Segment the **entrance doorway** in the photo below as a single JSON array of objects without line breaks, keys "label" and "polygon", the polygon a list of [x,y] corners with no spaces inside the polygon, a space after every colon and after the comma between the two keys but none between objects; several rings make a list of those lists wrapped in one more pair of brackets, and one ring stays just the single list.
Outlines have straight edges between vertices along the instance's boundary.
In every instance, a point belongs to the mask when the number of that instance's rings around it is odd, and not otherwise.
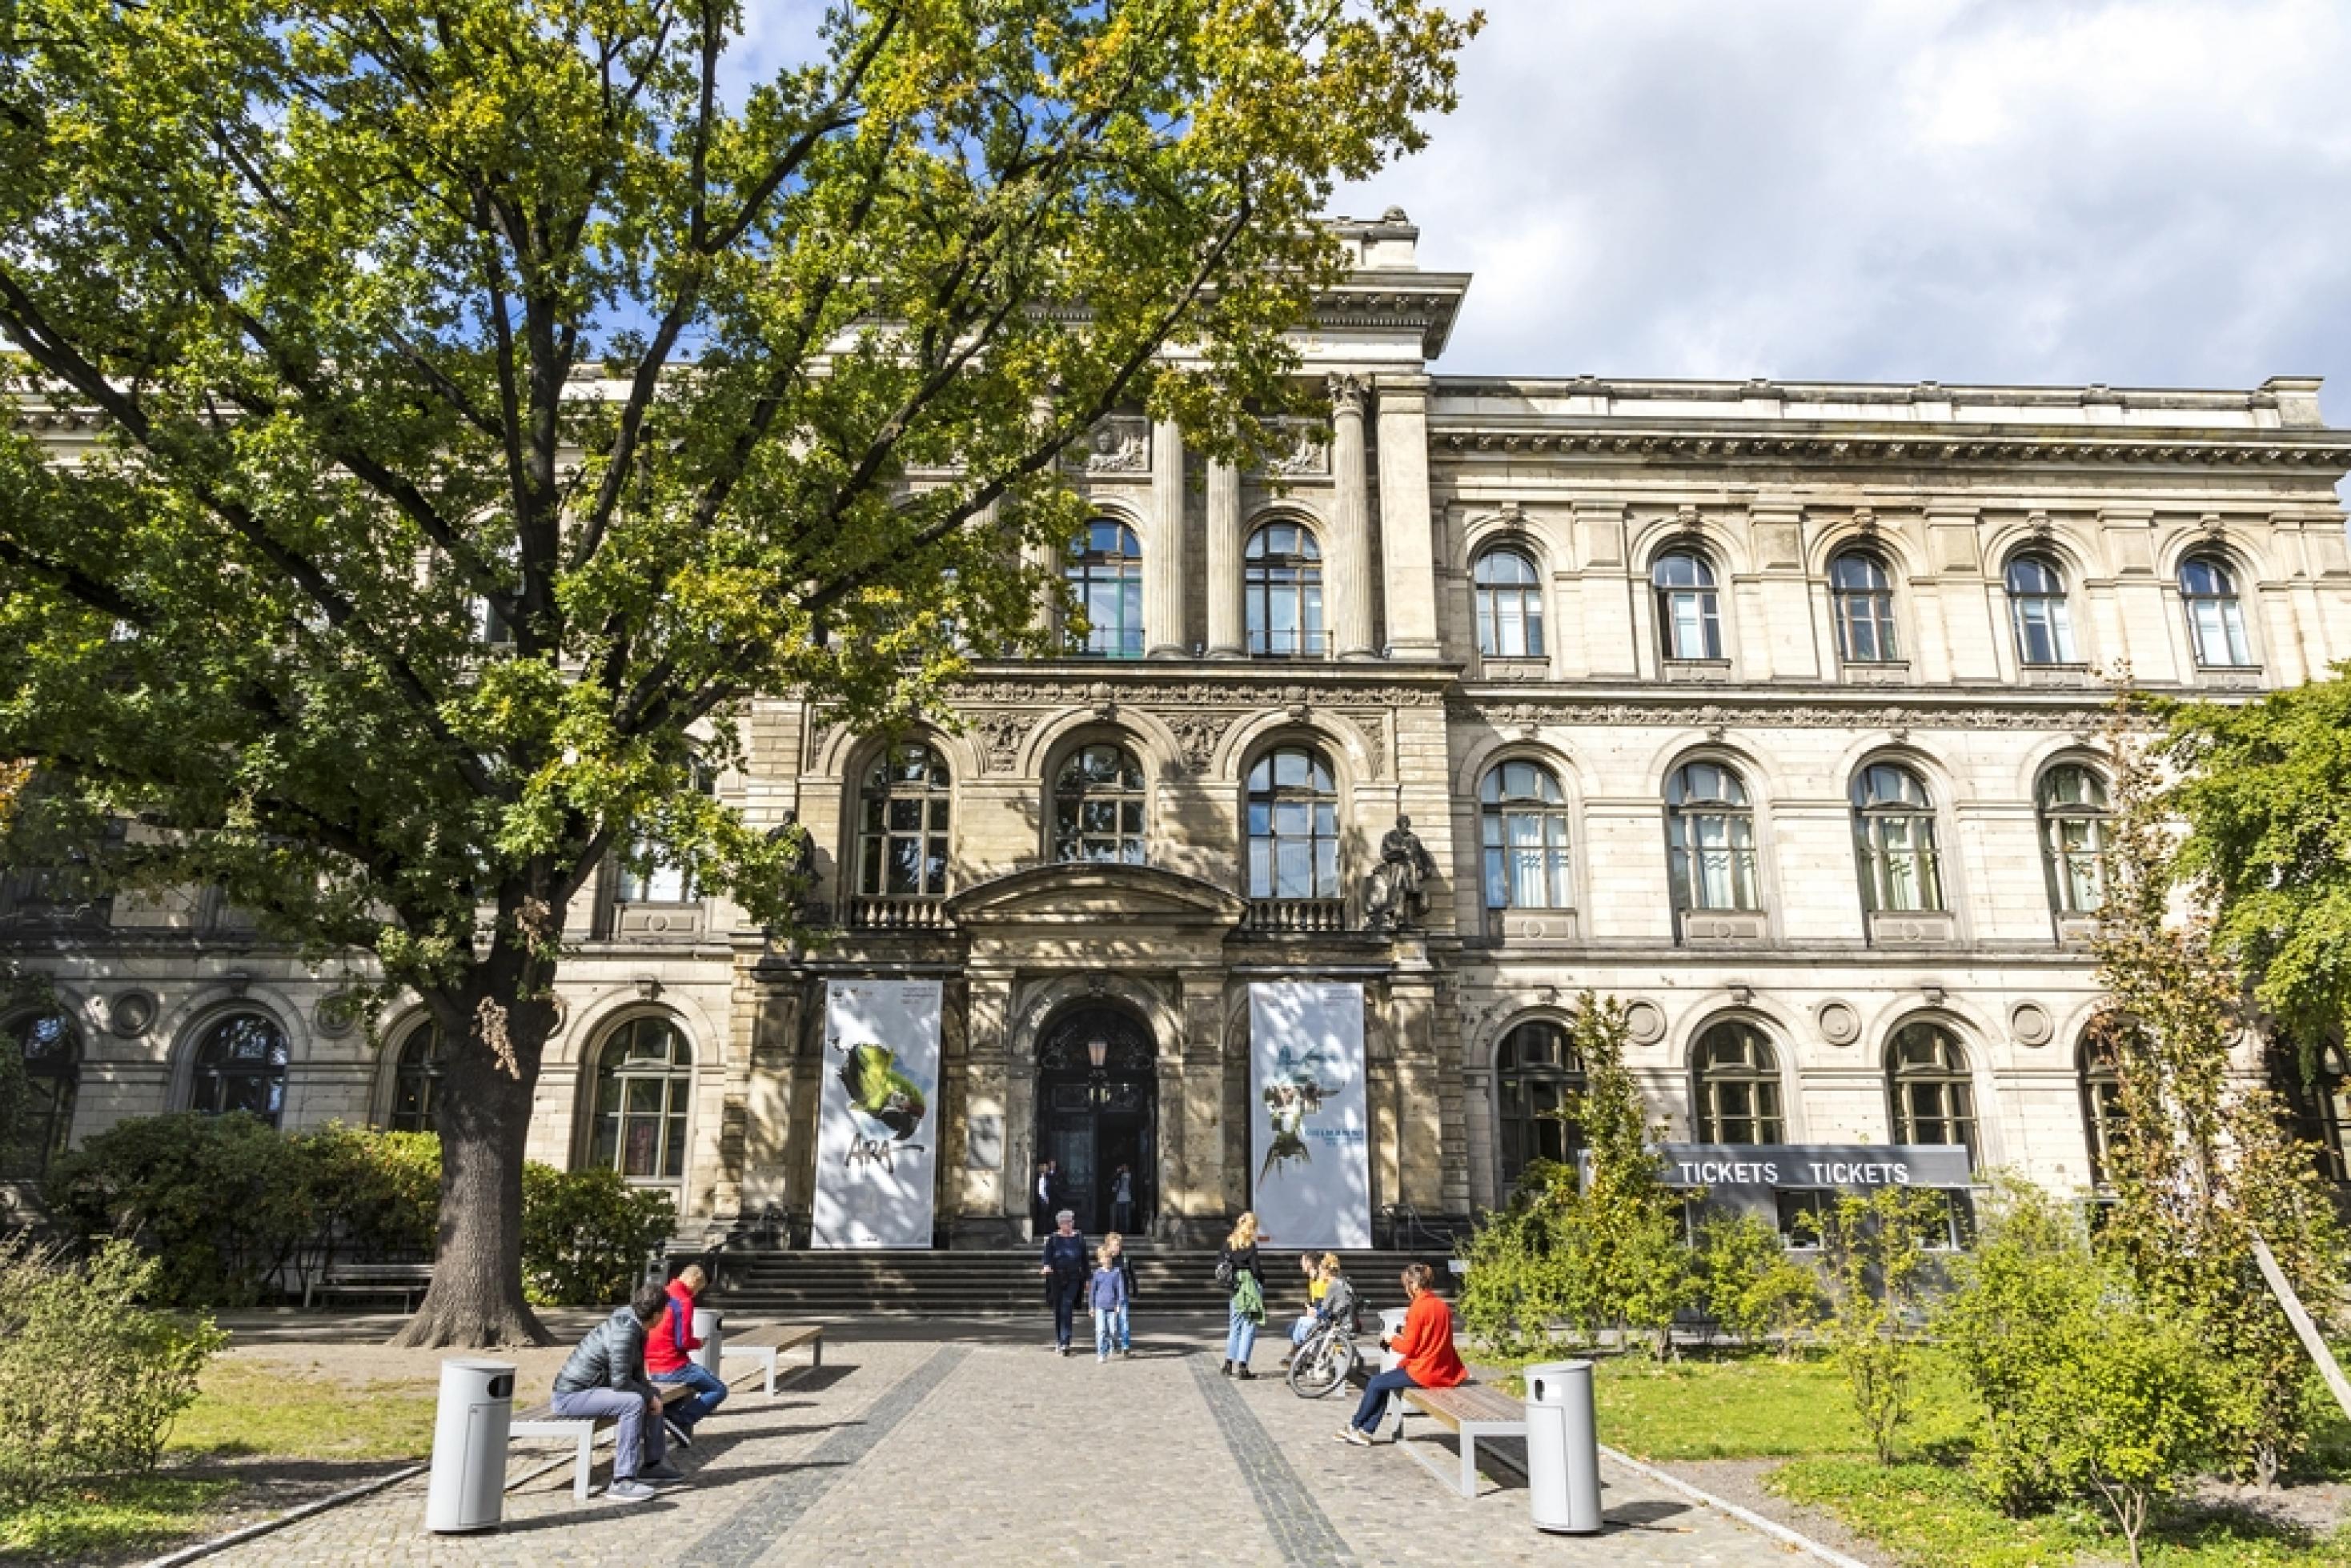
[{"label": "entrance doorway", "polygon": [[1073,1211],[1078,1228],[1093,1236],[1113,1228],[1116,1183],[1122,1166],[1129,1172],[1134,1208],[1126,1228],[1133,1234],[1148,1234],[1156,1205],[1156,1049],[1144,1023],[1118,1008],[1096,1003],[1065,1011],[1045,1030],[1039,1051],[1037,1149],[1059,1165],[1065,1206]]}]

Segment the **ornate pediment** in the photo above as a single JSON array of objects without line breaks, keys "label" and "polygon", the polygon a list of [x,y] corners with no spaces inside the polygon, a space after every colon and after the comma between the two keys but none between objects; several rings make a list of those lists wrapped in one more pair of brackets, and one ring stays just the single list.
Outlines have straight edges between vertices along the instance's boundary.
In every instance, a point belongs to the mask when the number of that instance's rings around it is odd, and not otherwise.
[{"label": "ornate pediment", "polygon": [[1233,926],[1238,922],[1247,904],[1237,894],[1198,879],[1154,867],[1100,863],[1062,863],[1031,868],[1002,875],[953,895],[946,902],[947,914],[958,925],[1075,925]]}]

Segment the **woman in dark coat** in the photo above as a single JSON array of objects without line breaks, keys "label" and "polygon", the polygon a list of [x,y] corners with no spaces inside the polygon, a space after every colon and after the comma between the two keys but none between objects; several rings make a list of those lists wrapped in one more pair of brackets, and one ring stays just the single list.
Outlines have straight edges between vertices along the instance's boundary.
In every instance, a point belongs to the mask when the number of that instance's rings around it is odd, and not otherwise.
[{"label": "woman in dark coat", "polygon": [[1086,1239],[1074,1228],[1074,1212],[1064,1208],[1056,1215],[1056,1229],[1044,1242],[1040,1270],[1044,1279],[1047,1299],[1055,1315],[1056,1347],[1062,1356],[1070,1354],[1075,1308],[1084,1291],[1091,1270]]}]

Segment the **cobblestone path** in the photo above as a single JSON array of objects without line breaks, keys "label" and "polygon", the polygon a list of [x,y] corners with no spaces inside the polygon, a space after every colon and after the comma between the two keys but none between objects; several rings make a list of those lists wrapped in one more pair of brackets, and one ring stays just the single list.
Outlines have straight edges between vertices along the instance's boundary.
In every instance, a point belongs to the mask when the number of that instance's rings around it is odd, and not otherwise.
[{"label": "cobblestone path", "polygon": [[[821,1373],[799,1373],[772,1399],[741,1386],[689,1451],[674,1456],[690,1479],[649,1504],[572,1503],[569,1464],[509,1493],[500,1532],[467,1538],[425,1534],[422,1478],[258,1540],[215,1561],[244,1564],[352,1563],[761,1564],[761,1568],[1060,1563],[1107,1565],[1515,1563],[1649,1568],[1792,1563],[1788,1549],[1631,1476],[1603,1468],[1609,1529],[1598,1538],[1546,1537],[1530,1527],[1521,1482],[1504,1467],[1490,1467],[1478,1500],[1460,1500],[1407,1455],[1387,1446],[1360,1450],[1332,1441],[1353,1396],[1301,1402],[1271,1375],[1243,1385],[1217,1375],[1220,1348],[1207,1328],[1142,1329],[1134,1360],[1098,1364],[1089,1350],[1059,1359],[1029,1325],[924,1323],[832,1327]],[[1259,1370],[1270,1373],[1279,1351],[1263,1345]]]}]

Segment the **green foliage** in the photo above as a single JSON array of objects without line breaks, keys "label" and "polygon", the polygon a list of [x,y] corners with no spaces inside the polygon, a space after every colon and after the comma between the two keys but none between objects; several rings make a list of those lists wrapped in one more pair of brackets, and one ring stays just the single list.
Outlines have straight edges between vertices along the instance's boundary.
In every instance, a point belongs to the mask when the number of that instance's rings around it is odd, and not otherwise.
[{"label": "green foliage", "polygon": [[1469,1268],[1460,1306],[1469,1330],[1506,1354],[1550,1346],[1561,1323],[1586,1337],[1606,1331],[1643,1335],[1655,1356],[1669,1352],[1671,1324],[1698,1297],[1699,1275],[1682,1232],[1683,1192],[1667,1186],[1651,1140],[1639,1086],[1624,1063],[1625,1028],[1621,1005],[1586,991],[1578,1000],[1570,1041],[1584,1070],[1585,1086],[1558,1113],[1579,1130],[1588,1155],[1588,1179],[1579,1186],[1574,1170],[1562,1165],[1531,1167],[1509,1209],[1486,1216],[1463,1252]]},{"label": "green foliage", "polygon": [[2351,665],[2337,665],[2332,677],[2279,691],[2250,703],[2189,703],[2156,705],[2167,726],[2159,748],[2176,778],[2163,794],[2164,806],[2187,825],[2175,868],[2210,901],[2213,940],[2250,975],[2257,1001],[2310,1053],[2351,1024]]},{"label": "green foliage", "polygon": [[524,1166],[523,1264],[525,1287],[534,1305],[602,1304],[622,1301],[644,1276],[649,1257],[673,1232],[676,1219],[669,1193],[631,1187],[610,1167],[563,1172],[532,1161]]},{"label": "green foliage", "polygon": [[1707,1313],[1719,1327],[1757,1348],[1776,1343],[1783,1359],[1796,1354],[1802,1334],[1821,1320],[1823,1301],[1819,1278],[1813,1270],[1791,1257],[1777,1229],[1756,1216],[1718,1216],[1708,1218],[1699,1228],[1698,1266]]},{"label": "green foliage", "polygon": [[1841,1192],[1831,1212],[1816,1223],[1831,1309],[1825,1335],[1834,1362],[1844,1374],[1857,1413],[1882,1465],[1894,1463],[1896,1432],[1911,1412],[1917,1380],[1917,1334],[1927,1263],[1925,1239],[1944,1230],[1948,1199],[1940,1191],[1888,1186],[1861,1193]]},{"label": "green foliage", "polygon": [[0,1510],[0,1559],[12,1563],[83,1564],[150,1556],[165,1544],[208,1527],[212,1511],[241,1484],[229,1479],[188,1479],[168,1475],[143,1475],[57,1494],[20,1509]]},{"label": "green foliage", "polygon": [[2220,1414],[2222,1448],[2233,1468],[2267,1484],[2309,1440],[2304,1352],[2252,1258],[2252,1237],[2265,1238],[2299,1295],[2313,1304],[2335,1301],[2345,1281],[2346,1238],[2312,1149],[2294,1142],[2275,1094],[2243,1073],[2260,1020],[2249,1015],[2244,978],[2215,937],[2211,916],[2212,869],[2185,883],[2169,809],[2146,747],[2118,721],[2108,739],[2116,768],[2104,908],[2096,945],[2105,1000],[2094,1025],[2095,1043],[2116,1061],[2119,1110],[2105,1171],[2116,1198],[2100,1235],[2149,1312],[2201,1323],[2207,1354],[2220,1362],[2243,1396]]},{"label": "green foliage", "polygon": [[0,1245],[0,1502],[16,1507],[94,1478],[146,1470],[153,1465],[176,1416],[196,1397],[198,1374],[226,1339],[207,1319],[191,1322],[139,1304],[152,1296],[161,1265],[123,1242],[110,1242],[81,1265],[66,1264],[42,1254],[22,1238]]},{"label": "green foliage", "polygon": [[[1827,1358],[1807,1357],[1792,1361],[1759,1355],[1687,1357],[1667,1363],[1635,1357],[1602,1357],[1595,1362],[1595,1404],[1605,1441],[1641,1458],[1662,1460],[1866,1455],[1871,1440],[1856,1417],[1842,1371]],[[1931,1343],[1919,1345],[1914,1367],[1915,1416],[1903,1431],[1903,1448],[1909,1453],[1946,1451],[1968,1443],[1977,1424],[1977,1406],[1952,1360]]]},{"label": "green foliage", "polygon": [[2032,1403],[2042,1411],[2051,1438],[2049,1464],[2059,1481],[2093,1492],[2103,1501],[2125,1536],[2133,1564],[2140,1563],[2140,1543],[2155,1498],[2169,1494],[2178,1479],[2213,1452],[2226,1400],[2222,1373],[2206,1358],[2200,1326],[2131,1304],[2115,1293],[2105,1293],[2062,1320],[2056,1352],[2042,1370]]}]

